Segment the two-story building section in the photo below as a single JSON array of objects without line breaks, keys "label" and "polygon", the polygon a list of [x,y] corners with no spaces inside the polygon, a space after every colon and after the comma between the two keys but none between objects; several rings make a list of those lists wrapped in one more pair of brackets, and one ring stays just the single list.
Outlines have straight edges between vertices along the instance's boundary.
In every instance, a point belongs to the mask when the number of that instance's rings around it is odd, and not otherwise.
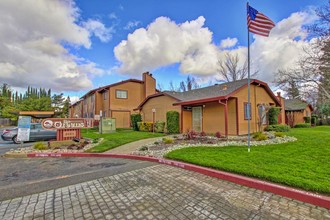
[{"label": "two-story building section", "polygon": [[70,108],[70,117],[74,117],[93,118],[101,113],[103,117],[110,117],[116,119],[116,128],[130,128],[130,115],[134,113],[134,109],[147,97],[156,93],[157,93],[156,86],[156,81],[149,72],[142,73],[142,80],[130,79],[91,90],[82,97],[78,103],[73,104]]}]

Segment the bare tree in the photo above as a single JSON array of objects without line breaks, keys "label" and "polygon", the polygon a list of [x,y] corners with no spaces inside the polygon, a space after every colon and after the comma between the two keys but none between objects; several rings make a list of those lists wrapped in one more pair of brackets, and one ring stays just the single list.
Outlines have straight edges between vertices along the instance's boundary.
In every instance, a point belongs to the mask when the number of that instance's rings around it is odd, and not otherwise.
[{"label": "bare tree", "polygon": [[[233,81],[241,80],[248,77],[248,61],[246,60],[242,66],[239,66],[239,58],[237,54],[233,55],[227,52],[226,54],[225,52],[225,60],[218,59],[218,73],[221,79],[220,81],[230,82]],[[258,71],[256,71],[250,76],[254,77],[257,75]]]},{"label": "bare tree", "polygon": [[192,77],[188,76],[186,80],[187,81],[181,81],[180,84],[179,90],[183,92],[188,91],[190,91],[194,89],[200,88],[200,87],[196,81],[194,77]]},{"label": "bare tree", "polygon": [[195,89],[200,88],[200,86],[197,82],[195,78],[193,77],[188,76],[187,79],[180,82],[178,87],[175,86],[172,81],[170,82],[169,89],[171,91],[182,92],[189,91]]}]

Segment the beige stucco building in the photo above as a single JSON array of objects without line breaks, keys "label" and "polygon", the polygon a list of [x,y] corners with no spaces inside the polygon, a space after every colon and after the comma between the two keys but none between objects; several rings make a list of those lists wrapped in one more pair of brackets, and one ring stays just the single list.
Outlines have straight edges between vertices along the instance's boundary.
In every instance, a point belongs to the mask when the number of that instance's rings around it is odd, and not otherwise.
[{"label": "beige stucco building", "polygon": [[78,103],[71,105],[70,109],[71,117],[75,117],[92,118],[98,115],[102,114],[103,117],[110,117],[116,119],[116,128],[130,128],[130,115],[134,113],[134,109],[147,97],[157,93],[156,86],[156,81],[149,72],[142,73],[142,80],[132,79],[127,80],[92,90],[85,94]]},{"label": "beige stucco building", "polygon": [[[193,90],[185,92],[164,92],[147,97],[137,108],[141,112],[143,121],[150,121],[155,120],[166,121],[166,112],[170,110],[178,111],[180,115],[180,126],[181,132],[185,132],[189,130],[193,130],[198,132],[203,131],[207,133],[212,133],[219,132],[225,135],[243,135],[248,133],[248,92],[247,79],[221,84]],[[266,120],[260,121],[260,111],[264,111],[261,106],[268,106],[281,107],[282,100],[274,95],[266,83],[258,80],[252,79],[250,84],[251,98],[251,108],[250,112],[251,132],[256,132],[268,125]],[[155,109],[155,115],[151,109]],[[282,110],[280,117],[284,115]],[[281,123],[284,123],[284,120],[280,119]]]}]

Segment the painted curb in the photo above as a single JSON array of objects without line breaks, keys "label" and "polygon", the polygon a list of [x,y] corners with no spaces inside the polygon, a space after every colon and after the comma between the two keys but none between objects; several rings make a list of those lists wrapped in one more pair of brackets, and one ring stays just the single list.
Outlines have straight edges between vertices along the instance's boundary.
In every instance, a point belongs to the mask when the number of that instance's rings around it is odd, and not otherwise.
[{"label": "painted curb", "polygon": [[114,158],[131,159],[140,160],[159,163],[177,167],[188,170],[200,173],[209,176],[232,182],[238,184],[257,189],[269,192],[293,199],[329,209],[330,209],[330,197],[288,187],[275,184],[263,181],[226,172],[198,166],[196,165],[170,160],[151,157],[142,156],[134,155],[118,154],[96,153],[30,153],[26,156],[31,158],[36,157],[107,157]]}]

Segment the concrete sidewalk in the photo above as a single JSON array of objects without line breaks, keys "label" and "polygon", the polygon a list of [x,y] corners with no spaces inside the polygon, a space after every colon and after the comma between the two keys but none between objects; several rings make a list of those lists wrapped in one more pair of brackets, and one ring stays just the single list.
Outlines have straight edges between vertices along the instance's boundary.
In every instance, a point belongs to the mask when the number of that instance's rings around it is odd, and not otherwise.
[{"label": "concrete sidewalk", "polygon": [[141,147],[146,145],[151,144],[157,141],[161,141],[164,137],[171,137],[169,136],[165,136],[163,137],[158,137],[154,138],[144,139],[126,144],[115,148],[105,152],[103,153],[120,154],[130,154],[134,151]]}]

